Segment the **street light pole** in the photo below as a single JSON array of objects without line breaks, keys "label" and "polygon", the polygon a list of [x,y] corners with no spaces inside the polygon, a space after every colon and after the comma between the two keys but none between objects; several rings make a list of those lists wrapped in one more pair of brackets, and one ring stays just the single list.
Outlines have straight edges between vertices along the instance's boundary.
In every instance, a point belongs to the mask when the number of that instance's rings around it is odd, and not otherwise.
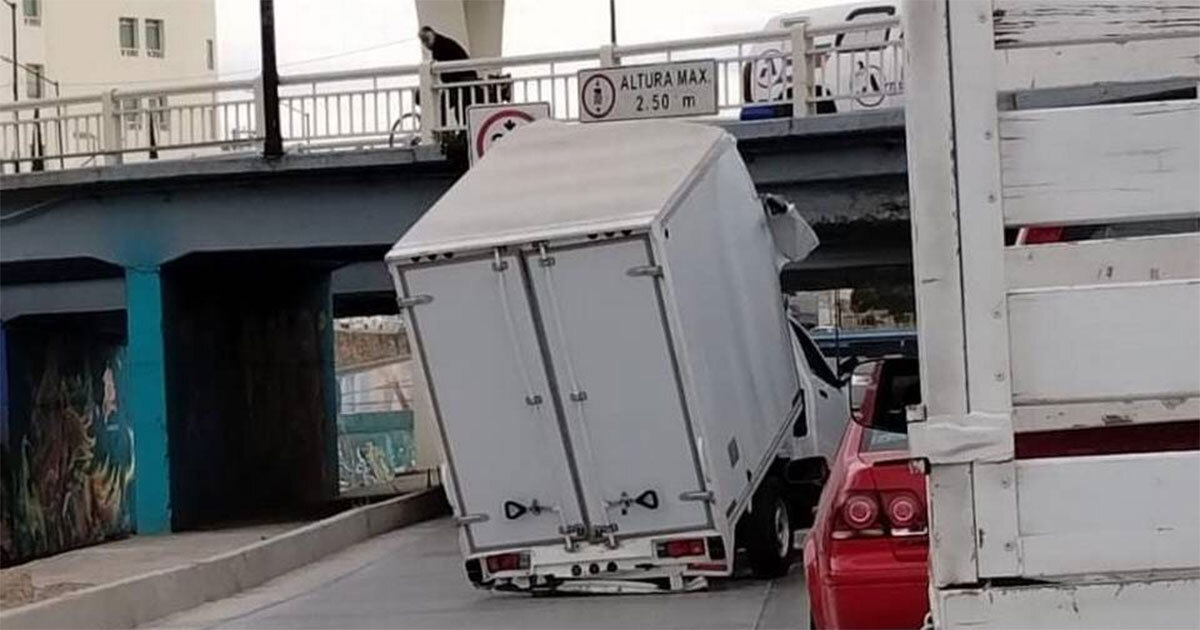
[{"label": "street light pole", "polygon": [[610,16],[610,44],[615,46],[617,42],[616,25],[616,19],[615,0],[609,0]]},{"label": "street light pole", "polygon": [[264,137],[263,154],[266,159],[273,160],[282,157],[283,153],[280,122],[278,90],[279,78],[276,62],[276,52],[273,5],[275,0],[260,0],[261,57],[262,61],[262,103]]},{"label": "street light pole", "polygon": [[[18,92],[18,53],[17,30],[17,4],[12,0],[2,0],[10,7],[11,19],[12,49],[11,48],[12,60],[12,91],[13,103],[16,104],[19,99]],[[13,113],[14,123],[19,123],[19,111],[14,108]],[[14,160],[14,172],[20,172],[20,160]],[[19,138],[19,124],[14,125],[14,132],[17,138]]]},{"label": "street light pole", "polygon": [[18,74],[17,69],[19,61],[18,56],[16,3],[11,0],[2,0],[9,6],[11,14],[12,47],[11,52],[13,64],[12,65],[12,94],[14,103],[18,101]]}]

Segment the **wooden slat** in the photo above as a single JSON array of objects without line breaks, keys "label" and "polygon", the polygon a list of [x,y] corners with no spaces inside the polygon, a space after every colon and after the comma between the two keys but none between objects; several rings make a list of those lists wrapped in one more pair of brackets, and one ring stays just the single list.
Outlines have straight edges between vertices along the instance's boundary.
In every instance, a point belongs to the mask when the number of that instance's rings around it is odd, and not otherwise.
[{"label": "wooden slat", "polygon": [[[1200,628],[1200,618],[1196,603],[1196,594],[1200,589],[1200,578],[1190,575],[1165,579],[1161,576],[1138,575],[1101,581],[1073,581],[1067,585],[1051,582],[1023,585],[1018,588],[975,588],[949,589],[935,593],[935,610],[940,610],[940,619],[969,620],[971,630],[1010,630],[1017,628]],[[968,627],[965,623],[950,627]]]},{"label": "wooden slat", "polygon": [[1175,79],[1196,79],[1200,74],[1200,37],[1178,39],[1138,41],[1121,44],[1099,44],[1019,49],[1008,49],[997,51],[997,88],[1001,91],[1027,90],[1121,82],[1156,81]]},{"label": "wooden slat", "polygon": [[1193,498],[1200,495],[1200,452],[1186,452],[1020,460],[1016,463],[1023,573],[1027,577],[1124,571],[1184,569],[1200,567],[1200,509]]},{"label": "wooden slat", "polygon": [[1013,400],[1015,404],[1039,404],[1104,400],[1189,397],[1200,394],[1200,289],[1200,279],[1124,285],[1104,285],[1075,289],[1012,292],[1008,299]]},{"label": "wooden slat", "polygon": [[1193,0],[1146,0],[1115,2],[1097,2],[1093,0],[998,0],[994,3],[995,43],[997,48],[1009,46],[1033,46],[1068,42],[1106,40],[1119,41],[1160,36],[1173,33],[1200,33],[1200,2]]},{"label": "wooden slat", "polygon": [[1164,398],[1018,406],[1013,409],[1013,428],[1018,433],[1115,426],[1133,424],[1193,421],[1200,418],[1200,397]]},{"label": "wooden slat", "polygon": [[1183,234],[1045,244],[1006,248],[1005,254],[1005,275],[1008,286],[1012,289],[1077,285],[1108,284],[1193,278],[1200,278],[1200,233]]},{"label": "wooden slat", "polygon": [[1200,102],[1187,100],[1102,106],[1006,112],[1001,115],[1000,124],[1005,223],[1009,225],[1093,223],[1195,216],[1200,215],[1200,187],[1195,184],[1200,162]]}]

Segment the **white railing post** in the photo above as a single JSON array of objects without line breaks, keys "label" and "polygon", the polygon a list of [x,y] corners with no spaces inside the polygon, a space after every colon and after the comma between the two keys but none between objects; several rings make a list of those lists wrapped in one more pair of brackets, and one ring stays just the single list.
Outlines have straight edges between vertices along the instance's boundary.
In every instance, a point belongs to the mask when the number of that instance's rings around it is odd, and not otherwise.
[{"label": "white railing post", "polygon": [[435,100],[433,85],[434,78],[432,70],[432,62],[426,60],[420,64],[418,73],[419,85],[419,98],[421,103],[420,130],[420,139],[422,143],[433,143],[433,130],[437,127],[440,111],[439,104]]},{"label": "white railing post", "polygon": [[807,20],[803,19],[793,25],[790,30],[792,94],[792,114],[793,118],[806,117],[809,113],[809,100],[811,92],[811,80],[808,62],[808,53],[811,43],[807,31]]},{"label": "white railing post", "polygon": [[255,78],[253,90],[255,111],[255,119],[253,127],[253,138],[264,138],[263,129],[264,131],[265,110],[264,87],[262,74]]},{"label": "white railing post", "polygon": [[122,126],[121,113],[117,106],[116,89],[100,94],[102,123],[100,148],[104,153],[103,159],[106,165],[114,165],[121,164],[124,156],[119,152],[122,147]]},{"label": "white railing post", "polygon": [[599,57],[601,67],[613,67],[618,65],[618,61],[615,52],[615,47],[611,44],[600,46]]}]

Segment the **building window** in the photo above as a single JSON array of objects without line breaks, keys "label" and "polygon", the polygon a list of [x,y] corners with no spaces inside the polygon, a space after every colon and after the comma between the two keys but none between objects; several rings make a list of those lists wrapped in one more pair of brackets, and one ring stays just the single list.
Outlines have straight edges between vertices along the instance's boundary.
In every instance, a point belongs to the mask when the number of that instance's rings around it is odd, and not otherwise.
[{"label": "building window", "polygon": [[165,49],[163,21],[158,19],[145,19],[146,48],[148,57],[152,57],[163,58]]},{"label": "building window", "polygon": [[41,25],[41,0],[23,0],[23,9],[24,21],[26,25],[37,26]]},{"label": "building window", "polygon": [[[168,104],[166,95],[157,97],[151,97],[147,99],[147,107],[152,119],[152,121],[157,132],[168,132],[170,129],[170,116],[167,110]],[[161,140],[161,136],[158,140]]]},{"label": "building window", "polygon": [[138,52],[138,45],[137,22],[136,18],[127,18],[123,17],[119,19],[119,35],[121,52],[122,56],[137,56]]},{"label": "building window", "polygon": [[27,82],[26,89],[27,97],[31,99],[39,99],[43,98],[42,80],[44,76],[44,66],[40,64],[26,64],[26,74]]},{"label": "building window", "polygon": [[125,126],[128,130],[140,130],[142,127],[142,120],[140,108],[140,103],[138,99],[122,99],[120,102],[120,109]]},{"label": "building window", "polygon": [[206,64],[208,70],[213,70],[215,66],[214,51],[214,43],[212,39],[206,39]]}]

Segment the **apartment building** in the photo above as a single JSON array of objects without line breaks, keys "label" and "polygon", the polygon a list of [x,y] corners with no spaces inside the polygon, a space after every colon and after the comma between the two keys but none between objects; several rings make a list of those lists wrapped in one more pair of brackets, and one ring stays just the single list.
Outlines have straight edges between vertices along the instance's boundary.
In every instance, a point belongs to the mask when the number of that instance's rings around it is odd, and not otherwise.
[{"label": "apartment building", "polygon": [[[13,56],[11,20],[16,19],[17,62],[26,67],[17,69],[17,91],[19,100],[90,94],[113,89],[140,89],[181,82],[200,82],[217,78],[215,0],[4,0],[0,10],[0,54],[7,59]],[[12,60],[0,64],[0,103],[12,102]]]}]

